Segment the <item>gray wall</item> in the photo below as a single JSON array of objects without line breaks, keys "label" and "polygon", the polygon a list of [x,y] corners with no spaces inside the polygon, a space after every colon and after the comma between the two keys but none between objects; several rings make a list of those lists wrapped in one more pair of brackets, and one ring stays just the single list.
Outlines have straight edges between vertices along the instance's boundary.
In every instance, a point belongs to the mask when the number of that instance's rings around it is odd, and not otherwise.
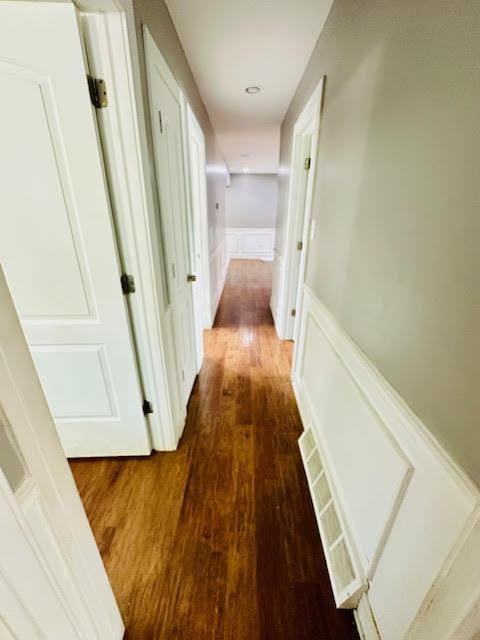
[{"label": "gray wall", "polygon": [[231,186],[227,189],[225,202],[226,210],[226,227],[237,228],[275,228],[278,191],[278,178],[276,174],[231,174]]},{"label": "gray wall", "polygon": [[327,77],[320,146],[320,170],[317,179],[313,207],[318,232],[310,247],[306,282],[336,316],[337,320],[444,446],[480,485],[480,138],[480,3],[476,0],[336,0],[282,126],[280,199],[278,233],[283,235],[293,125],[303,105],[324,73]]},{"label": "gray wall", "polygon": [[[190,68],[167,7],[162,0],[134,0],[134,12],[136,27],[145,106],[148,114],[148,99],[144,52],[143,45],[143,25],[147,26],[176,80],[186,97],[204,133],[206,142],[207,180],[207,188],[210,252],[214,251],[217,246],[222,242],[225,236],[225,176],[218,168],[226,169],[210,120],[198,90]],[[149,141],[151,155],[153,159],[153,146],[150,129],[147,124],[147,134]]]}]

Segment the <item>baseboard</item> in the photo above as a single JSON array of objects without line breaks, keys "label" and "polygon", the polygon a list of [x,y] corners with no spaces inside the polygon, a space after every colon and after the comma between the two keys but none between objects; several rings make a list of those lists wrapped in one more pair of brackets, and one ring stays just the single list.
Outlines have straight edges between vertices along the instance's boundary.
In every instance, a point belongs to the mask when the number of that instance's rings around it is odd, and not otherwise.
[{"label": "baseboard", "polygon": [[357,610],[356,615],[366,640],[376,640],[372,628],[382,640],[420,639],[425,640],[450,640],[447,635],[424,635],[429,616],[428,609],[419,623],[418,616],[432,592],[432,586],[440,580],[463,546],[465,535],[478,515],[479,492],[367,358],[344,332],[335,319],[309,288],[305,287],[299,338],[295,350],[292,380],[304,426],[313,430],[335,492],[341,514],[368,590],[368,601],[373,619],[368,619],[366,606]]},{"label": "baseboard", "polygon": [[257,259],[267,261],[273,261],[274,257],[275,228],[226,228],[227,254],[230,258],[239,259]]},{"label": "baseboard", "polygon": [[230,259],[241,260],[259,260],[265,262],[273,262],[274,258],[273,255],[267,255],[259,253],[257,254],[251,254],[247,256],[245,255],[236,255],[234,254],[229,256]]},{"label": "baseboard", "polygon": [[381,640],[375,620],[370,606],[368,600],[368,594],[364,594],[361,599],[356,610],[354,612],[354,617],[361,640]]}]

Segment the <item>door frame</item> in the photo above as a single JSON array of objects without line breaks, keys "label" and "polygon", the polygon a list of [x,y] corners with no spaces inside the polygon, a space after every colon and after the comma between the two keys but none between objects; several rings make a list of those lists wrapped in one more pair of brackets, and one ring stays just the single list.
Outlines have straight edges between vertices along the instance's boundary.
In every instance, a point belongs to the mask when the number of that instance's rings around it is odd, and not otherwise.
[{"label": "door frame", "polygon": [[[203,330],[212,328],[212,315],[211,302],[208,222],[207,190],[206,175],[206,150],[205,137],[192,109],[182,92],[181,100],[182,118],[182,127],[184,135],[185,172],[187,183],[187,201],[189,209],[190,249],[192,273],[196,273],[201,310],[195,320],[197,327],[197,341],[201,340],[201,344],[197,344],[197,353],[203,353]],[[191,143],[197,143],[202,147],[204,160],[201,177],[202,185],[198,190],[193,180]],[[200,246],[201,255],[200,262],[197,258],[195,248],[197,241]],[[196,229],[200,229],[200,238],[196,237]],[[199,371],[203,356],[197,364]]]},{"label": "door frame", "polygon": [[108,180],[118,248],[123,269],[135,277],[135,293],[128,296],[128,305],[144,396],[152,405],[153,413],[147,415],[153,450],[175,450],[178,443],[178,421],[182,419],[174,392],[175,386],[171,371],[171,356],[166,352],[169,330],[162,312],[165,307],[164,279],[160,244],[153,239],[160,237],[155,212],[154,197],[151,185],[145,114],[143,102],[137,37],[131,0],[109,0],[106,7],[104,0],[77,0],[75,4],[81,13],[87,55],[91,72],[106,81],[109,103],[106,109],[97,110],[97,120]]},{"label": "door frame", "polygon": [[[279,293],[278,314],[276,320],[277,333],[281,339],[296,339],[300,321],[306,267],[311,226],[312,205],[315,181],[317,172],[318,148],[325,81],[327,77],[323,76],[310,97],[294,125],[290,167],[291,173],[288,196],[285,243],[284,267],[281,272],[278,285]],[[298,190],[304,170],[304,158],[299,155],[302,143],[303,135],[312,134],[309,174],[306,187],[305,204],[302,212],[298,206],[298,198],[303,195]],[[297,243],[300,239],[303,244],[297,278],[293,278],[293,268],[297,251]],[[301,238],[297,237],[296,233],[302,214],[304,217]],[[296,310],[295,318],[291,314],[292,308]]]}]

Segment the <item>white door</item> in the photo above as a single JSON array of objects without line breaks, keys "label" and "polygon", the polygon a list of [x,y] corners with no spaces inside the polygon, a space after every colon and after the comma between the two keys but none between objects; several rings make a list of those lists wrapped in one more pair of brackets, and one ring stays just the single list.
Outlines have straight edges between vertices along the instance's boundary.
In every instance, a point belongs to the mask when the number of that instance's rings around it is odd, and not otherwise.
[{"label": "white door", "polygon": [[212,327],[212,315],[211,308],[209,254],[206,174],[206,164],[205,141],[203,133],[190,107],[188,105],[186,110],[187,128],[187,141],[189,165],[189,180],[191,207],[191,224],[192,232],[191,245],[192,261],[197,278],[193,291],[196,330],[197,352],[197,365],[203,361],[203,329]]},{"label": "white door", "polygon": [[156,174],[160,206],[164,245],[165,265],[168,287],[169,305],[173,314],[173,324],[175,340],[175,353],[181,401],[184,407],[188,400],[196,375],[195,336],[193,314],[192,285],[189,281],[190,271],[188,225],[185,186],[186,185],[182,138],[181,96],[177,85],[149,32],[145,29],[145,41],[149,98],[155,157]]},{"label": "white door", "polygon": [[0,220],[0,258],[52,413],[67,456],[91,456],[149,454],[151,450],[125,303],[120,286],[120,274],[93,108],[90,103],[83,50],[74,6],[70,3],[22,2],[0,2]]},{"label": "white door", "polygon": [[9,640],[121,640],[124,628],[115,600],[52,419],[4,277],[0,269],[0,580],[0,639]]}]

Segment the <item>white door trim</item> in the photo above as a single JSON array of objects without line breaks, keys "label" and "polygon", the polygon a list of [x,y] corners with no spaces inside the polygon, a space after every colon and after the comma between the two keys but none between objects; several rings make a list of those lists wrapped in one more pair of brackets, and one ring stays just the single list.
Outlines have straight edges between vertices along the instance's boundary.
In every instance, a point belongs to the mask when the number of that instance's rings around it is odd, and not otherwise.
[{"label": "white door trim", "polygon": [[129,309],[134,329],[137,354],[145,399],[151,402],[154,411],[148,417],[153,449],[168,450],[176,448],[175,414],[168,382],[168,368],[165,351],[165,332],[160,311],[164,306],[161,261],[158,245],[154,240],[159,234],[156,224],[153,201],[148,174],[148,157],[143,106],[141,99],[140,72],[133,19],[127,11],[114,11],[110,13],[83,13],[84,28],[91,72],[106,80],[110,106],[97,112],[110,188],[121,261],[125,271],[134,276],[136,291],[129,298]]},{"label": "white door trim", "polygon": [[[301,311],[302,295],[302,286],[304,281],[310,229],[311,212],[315,180],[317,169],[318,145],[325,78],[323,76],[294,125],[291,161],[291,174],[288,199],[285,242],[284,265],[279,276],[275,323],[280,339],[295,339],[298,331],[298,320]],[[300,213],[297,203],[301,172],[305,170],[303,166],[303,158],[299,159],[299,147],[302,143],[304,134],[312,134],[311,151],[311,160],[306,191],[302,237],[303,246],[298,273],[298,278],[294,278],[292,274],[297,247],[298,238],[296,234],[299,225]],[[290,312],[292,308],[296,309],[296,323]]]}]

